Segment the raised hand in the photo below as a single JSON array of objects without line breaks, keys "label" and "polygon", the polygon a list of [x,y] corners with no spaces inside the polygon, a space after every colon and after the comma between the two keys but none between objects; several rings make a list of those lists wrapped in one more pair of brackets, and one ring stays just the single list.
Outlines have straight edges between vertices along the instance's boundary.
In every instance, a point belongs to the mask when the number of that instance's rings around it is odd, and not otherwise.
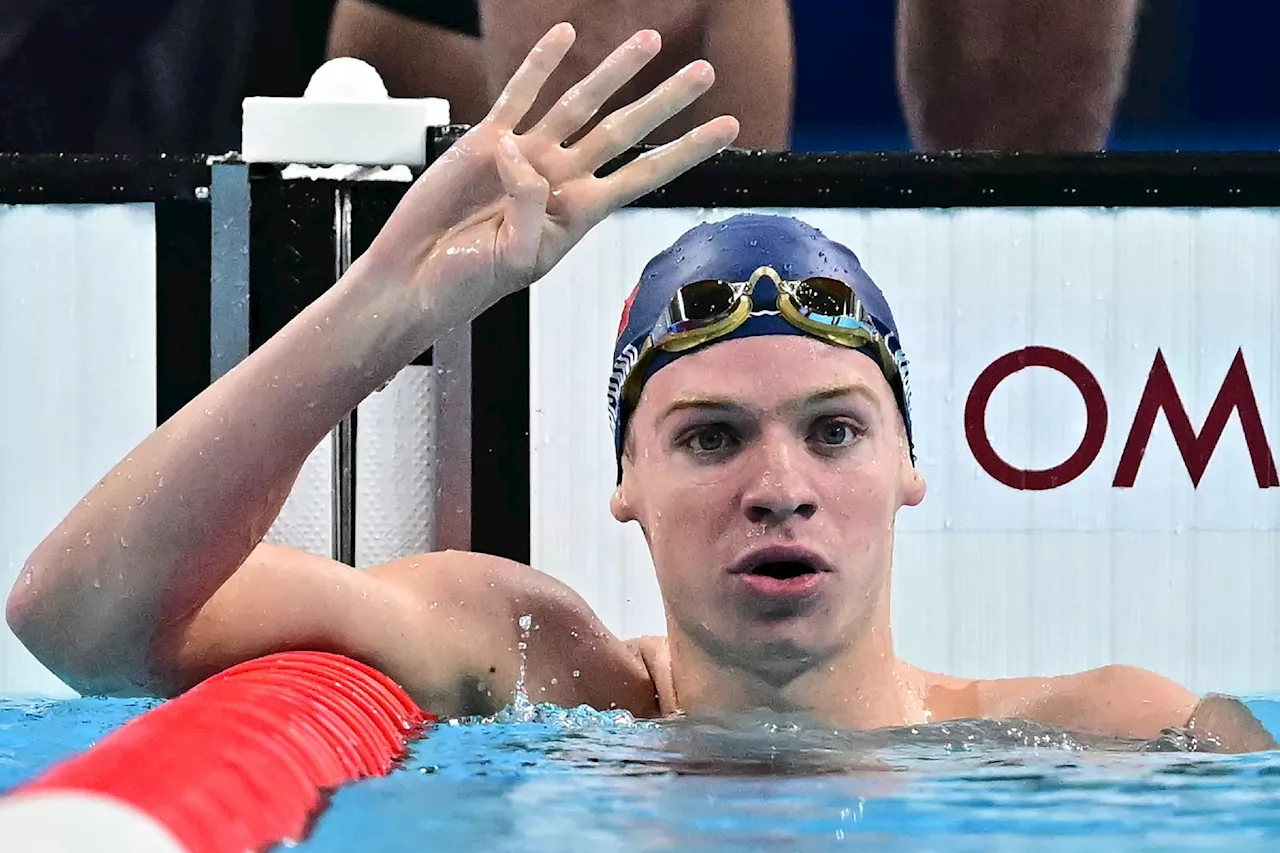
[{"label": "raised hand", "polygon": [[594,173],[702,95],[713,84],[714,70],[705,60],[691,63],[641,99],[612,113],[572,146],[564,143],[589,122],[606,101],[660,51],[660,36],[652,30],[640,31],[620,46],[588,76],[567,91],[531,129],[517,136],[514,131],[572,45],[576,34],[569,24],[559,24],[544,35],[515,73],[487,117],[436,161],[406,194],[361,262],[362,273],[407,290],[443,329],[466,323],[503,296],[529,285],[547,272],[587,231],[613,211],[660,186],[727,147],[738,134],[738,120],[724,115],[641,157],[602,179]]}]

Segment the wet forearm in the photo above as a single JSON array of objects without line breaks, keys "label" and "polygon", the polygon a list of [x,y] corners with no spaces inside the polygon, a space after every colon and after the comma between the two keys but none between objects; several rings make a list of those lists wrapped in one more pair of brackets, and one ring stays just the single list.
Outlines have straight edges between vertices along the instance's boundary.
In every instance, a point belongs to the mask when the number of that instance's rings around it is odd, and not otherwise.
[{"label": "wet forearm", "polygon": [[1126,77],[1139,0],[898,0],[898,79],[905,114],[916,148],[928,150],[957,149],[1093,150],[1104,146]]},{"label": "wet forearm", "polygon": [[16,632],[38,657],[59,674],[81,684],[141,677],[152,638],[160,625],[179,622],[206,601],[246,559],[273,522],[304,459],[330,429],[363,398],[430,343],[430,331],[389,290],[360,282],[354,274],[338,284],[240,365],[201,394],[131,452],[96,485],[32,554],[11,594],[7,614]]}]

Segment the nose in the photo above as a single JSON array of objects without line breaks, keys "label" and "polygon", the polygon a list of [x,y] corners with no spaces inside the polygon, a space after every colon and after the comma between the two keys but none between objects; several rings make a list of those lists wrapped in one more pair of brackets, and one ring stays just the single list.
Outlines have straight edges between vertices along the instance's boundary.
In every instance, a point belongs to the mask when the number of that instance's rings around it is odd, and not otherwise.
[{"label": "nose", "polygon": [[806,519],[811,518],[817,511],[817,497],[805,468],[806,458],[805,450],[784,437],[766,437],[761,438],[750,473],[751,480],[742,497],[744,514],[753,523],[782,523],[796,516]]}]

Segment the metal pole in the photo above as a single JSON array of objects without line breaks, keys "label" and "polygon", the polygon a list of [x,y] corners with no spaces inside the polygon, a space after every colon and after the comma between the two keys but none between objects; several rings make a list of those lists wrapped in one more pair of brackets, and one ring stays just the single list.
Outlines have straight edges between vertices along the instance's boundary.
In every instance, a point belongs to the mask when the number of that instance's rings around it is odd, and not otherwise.
[{"label": "metal pole", "polygon": [[216,381],[248,356],[250,336],[249,286],[250,200],[248,166],[238,160],[212,163],[210,196],[211,212],[210,349],[210,382]]},{"label": "metal pole", "polygon": [[[332,556],[336,561],[355,566],[356,486],[356,444],[357,412],[353,408],[332,431]],[[335,278],[340,278],[352,264],[352,200],[350,187],[344,185],[335,190]]]}]

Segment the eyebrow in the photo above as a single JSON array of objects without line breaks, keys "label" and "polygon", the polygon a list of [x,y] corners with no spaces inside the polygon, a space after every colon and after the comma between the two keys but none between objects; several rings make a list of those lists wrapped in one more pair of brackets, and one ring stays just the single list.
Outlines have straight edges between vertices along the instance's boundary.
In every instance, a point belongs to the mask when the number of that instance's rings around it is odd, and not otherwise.
[{"label": "eyebrow", "polygon": [[[879,399],[870,387],[861,383],[852,383],[822,389],[800,398],[794,398],[784,401],[778,408],[782,410],[799,411],[810,408],[825,402],[851,397],[860,398],[873,405],[879,405]],[[658,418],[659,423],[682,411],[691,410],[707,410],[737,413],[747,411],[748,407],[732,399],[713,397],[691,396],[677,399],[667,406]]]}]

